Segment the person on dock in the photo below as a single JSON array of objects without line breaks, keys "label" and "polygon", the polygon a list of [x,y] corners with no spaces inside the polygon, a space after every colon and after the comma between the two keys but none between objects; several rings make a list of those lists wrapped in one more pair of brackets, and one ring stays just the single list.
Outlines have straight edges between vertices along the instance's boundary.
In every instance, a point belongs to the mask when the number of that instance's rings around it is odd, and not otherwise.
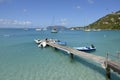
[{"label": "person on dock", "polygon": [[95,47],[92,43],[91,46],[92,48],[96,48]]},{"label": "person on dock", "polygon": [[47,37],[45,40],[47,43],[49,42]]}]

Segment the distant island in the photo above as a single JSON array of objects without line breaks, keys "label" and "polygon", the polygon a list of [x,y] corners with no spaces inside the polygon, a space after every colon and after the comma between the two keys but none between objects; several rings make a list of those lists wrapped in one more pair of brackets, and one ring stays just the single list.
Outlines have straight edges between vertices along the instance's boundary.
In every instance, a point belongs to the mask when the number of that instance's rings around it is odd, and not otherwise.
[{"label": "distant island", "polygon": [[76,30],[89,29],[101,29],[114,30],[120,30],[120,11],[116,11],[118,12],[112,12],[112,13],[105,16],[99,19],[93,23],[88,25],[89,26],[81,27],[73,27],[69,28],[72,30]]}]

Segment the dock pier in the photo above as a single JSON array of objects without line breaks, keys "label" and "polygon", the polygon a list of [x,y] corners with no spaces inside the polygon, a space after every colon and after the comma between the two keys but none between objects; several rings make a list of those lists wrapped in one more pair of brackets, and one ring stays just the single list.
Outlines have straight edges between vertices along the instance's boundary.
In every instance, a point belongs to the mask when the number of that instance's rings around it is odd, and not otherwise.
[{"label": "dock pier", "polygon": [[53,48],[58,49],[62,51],[67,52],[69,55],[70,53],[70,58],[73,59],[74,59],[74,55],[81,57],[85,59],[88,59],[93,60],[93,61],[98,63],[102,65],[103,66],[104,64],[104,68],[106,69],[106,80],[110,80],[112,78],[110,76],[111,72],[111,68],[114,72],[118,72],[116,73],[120,74],[120,62],[118,62],[110,60],[107,58],[100,56],[86,53],[86,52],[79,51],[70,47],[61,45],[56,43],[53,42],[55,41],[46,41],[46,45],[53,47]]},{"label": "dock pier", "polygon": [[120,73],[120,63],[118,62],[113,61],[109,60],[105,60],[107,59],[104,57],[99,56],[91,54],[89,54],[85,52],[79,51],[75,49],[71,48],[67,46],[63,46],[58,44],[48,42],[47,45],[48,45],[54,48],[67,52],[69,54],[70,54],[71,59],[75,58],[74,57],[74,55],[85,58],[86,59],[90,59],[100,64],[105,66],[106,72],[106,80],[110,80],[110,74],[111,70],[110,72],[111,68],[113,71],[118,73],[119,75]]}]

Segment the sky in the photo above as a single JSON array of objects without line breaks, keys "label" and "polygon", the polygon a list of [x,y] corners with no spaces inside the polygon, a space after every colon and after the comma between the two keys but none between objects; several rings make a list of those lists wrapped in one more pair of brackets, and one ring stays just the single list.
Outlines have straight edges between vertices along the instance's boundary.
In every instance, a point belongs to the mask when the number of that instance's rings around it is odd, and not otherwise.
[{"label": "sky", "polygon": [[6,28],[16,27],[14,28],[23,27],[31,27],[29,26],[36,27],[45,27],[53,25],[62,25],[68,27],[85,26],[94,22],[100,18],[110,13],[115,12],[120,10],[120,0],[0,0],[0,29],[1,27],[5,28],[8,27]]}]

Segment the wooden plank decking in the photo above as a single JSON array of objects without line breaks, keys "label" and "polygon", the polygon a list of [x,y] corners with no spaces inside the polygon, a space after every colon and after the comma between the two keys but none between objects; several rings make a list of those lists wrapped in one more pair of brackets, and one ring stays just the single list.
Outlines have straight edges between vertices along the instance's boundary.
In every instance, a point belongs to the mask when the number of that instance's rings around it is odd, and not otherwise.
[{"label": "wooden plank decking", "polygon": [[[55,48],[62,50],[68,53],[76,55],[80,57],[82,57],[86,59],[90,59],[102,65],[107,65],[107,67],[111,68],[112,70],[119,73],[120,75],[120,63],[109,60],[106,61],[106,59],[107,58],[96,55],[90,54],[80,51],[77,50],[69,47],[68,46],[64,46],[57,44],[48,42],[47,45],[48,45]],[[107,62],[107,64],[105,63]]]},{"label": "wooden plank decking", "polygon": [[106,59],[104,57],[98,56],[91,54],[90,54],[80,51],[77,50],[69,47],[68,46],[64,46],[52,43],[47,43],[49,46],[62,50],[68,53],[71,53],[78,56],[88,59],[92,59],[92,60],[97,62],[101,64],[105,64],[104,63]]},{"label": "wooden plank decking", "polygon": [[111,68],[114,72],[118,72],[120,75],[120,63],[118,62],[116,62],[108,60],[109,61],[105,61],[106,64],[107,62],[107,67]]}]

